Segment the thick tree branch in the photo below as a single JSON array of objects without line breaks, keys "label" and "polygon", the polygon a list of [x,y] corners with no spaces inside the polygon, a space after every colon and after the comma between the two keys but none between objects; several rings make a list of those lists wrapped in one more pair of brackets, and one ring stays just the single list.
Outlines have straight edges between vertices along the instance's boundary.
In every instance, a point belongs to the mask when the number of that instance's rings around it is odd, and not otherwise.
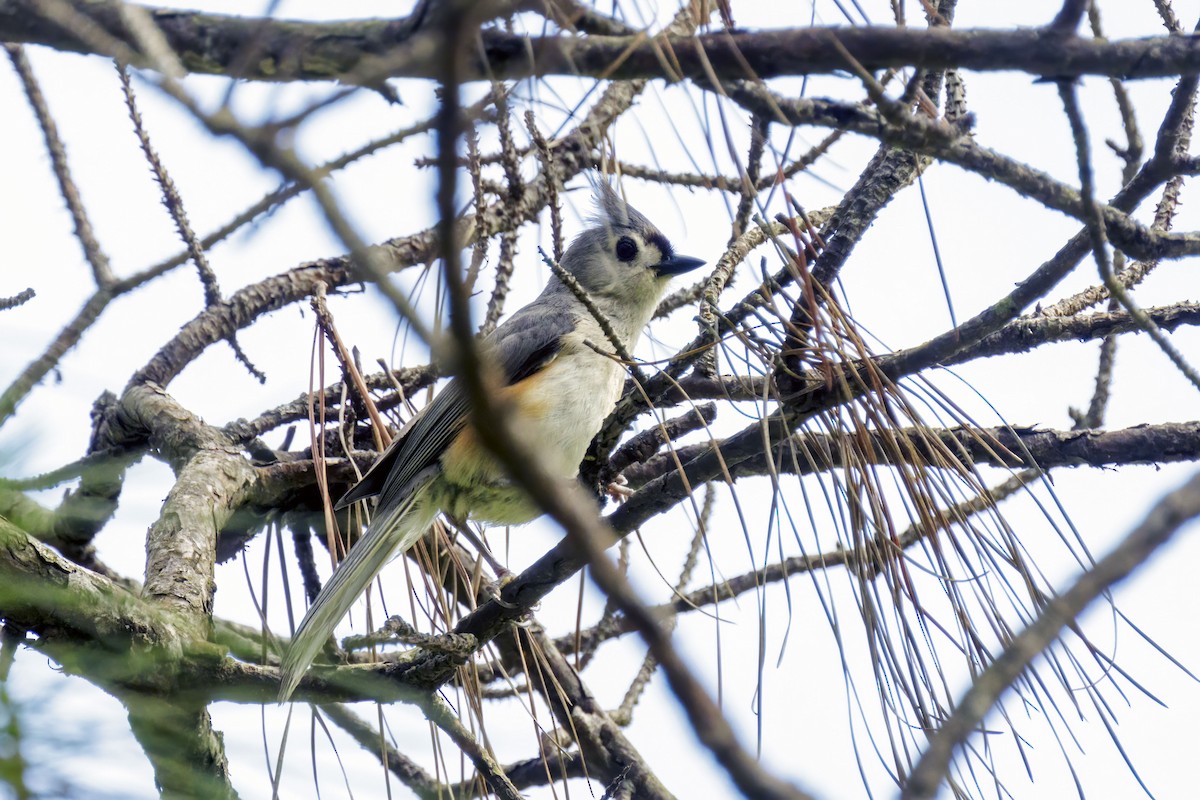
[{"label": "thick tree branch", "polygon": [[202,704],[184,703],[175,698],[120,691],[117,695],[127,707],[131,730],[153,765],[155,782],[164,800],[235,800],[238,796],[231,783],[223,738],[213,727],[207,708]]},{"label": "thick tree branch", "polygon": [[254,478],[254,470],[236,445],[217,430],[206,425],[178,405],[157,386],[131,386],[122,401],[116,417],[132,430],[145,429],[151,447],[177,470],[176,482],[166,499],[161,514],[148,531],[145,597],[174,608],[197,628],[196,638],[203,638],[211,618],[217,534],[242,503]]},{"label": "thick tree branch", "polygon": [[[64,559],[5,519],[0,518],[0,616],[9,624],[38,634],[40,647],[54,647],[59,644],[88,643],[94,647],[123,655],[170,640],[181,641],[186,638],[183,627],[173,616],[140,600],[123,587]],[[96,672],[81,671],[93,679],[105,675],[105,664],[95,663]],[[79,671],[87,663],[68,658],[64,663],[71,671]]]},{"label": "thick tree branch", "polygon": [[[1107,467],[1200,460],[1200,422],[1147,424],[1116,431],[1088,430],[1063,431],[1005,427],[983,429],[957,428],[892,429],[887,436],[908,442],[912,448],[903,452],[912,459],[906,463],[927,466],[934,463],[930,442],[936,441],[975,464],[1008,468],[1033,467],[1045,469],[1080,466]],[[622,474],[634,488],[676,471],[676,459],[686,464],[718,449],[730,463],[729,472],[734,478],[792,473],[797,467],[807,474],[839,469],[846,463],[849,444],[844,438],[802,431],[777,444],[768,457],[759,441],[751,455],[724,441],[708,442],[678,448],[672,453],[659,454],[644,463],[630,466]],[[865,462],[895,465],[894,452],[883,445],[886,437],[875,433],[868,442],[853,442],[852,450],[860,460],[866,452],[875,457]],[[793,450],[808,454],[799,464],[784,456]]]},{"label": "thick tree branch", "polygon": [[[1130,79],[1168,77],[1200,69],[1200,40],[1187,35],[1109,41],[1068,35],[1052,28],[1004,30],[864,26],[753,31],[735,30],[692,36],[525,36],[491,28],[482,31],[482,52],[464,63],[464,80],[510,80],[549,75],[580,75],[617,80],[658,78],[706,81],[711,71],[728,78],[764,79],[781,76],[827,74],[848,70],[847,54],[869,71],[908,67],[936,70],[954,67],[979,71],[1017,71],[1036,76],[1066,77],[1100,75]],[[410,18],[319,23],[210,14],[149,7],[154,20],[186,69],[193,72],[268,81],[329,80],[370,85],[391,77],[438,78],[439,36]],[[27,0],[0,0],[0,39],[86,53],[95,52],[84,38],[36,14]],[[127,30],[116,0],[72,0],[71,6],[92,18],[108,35],[126,42],[137,52],[137,38]],[[248,50],[258,57],[245,59]]]},{"label": "thick tree branch", "polygon": [[[1137,322],[1125,311],[1109,311],[1075,316],[1056,316],[1037,314],[1017,319],[941,363],[946,366],[994,356],[1028,352],[1048,343],[1078,341],[1091,341],[1119,334],[1137,333],[1141,330]],[[1145,309],[1145,313],[1164,331],[1200,325],[1200,303],[1182,302],[1170,306]]]}]

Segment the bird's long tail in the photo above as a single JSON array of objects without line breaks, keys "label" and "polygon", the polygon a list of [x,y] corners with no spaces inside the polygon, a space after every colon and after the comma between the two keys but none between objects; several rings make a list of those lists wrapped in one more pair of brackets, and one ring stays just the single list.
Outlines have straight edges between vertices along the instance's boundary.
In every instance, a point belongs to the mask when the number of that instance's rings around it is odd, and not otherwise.
[{"label": "bird's long tail", "polygon": [[436,505],[426,501],[429,480],[425,480],[413,489],[393,508],[380,507],[364,535],[350,550],[345,559],[340,563],[307,612],[283,656],[281,670],[280,702],[286,701],[293,693],[301,678],[339,622],[391,557],[410,548],[430,526],[437,513]]}]

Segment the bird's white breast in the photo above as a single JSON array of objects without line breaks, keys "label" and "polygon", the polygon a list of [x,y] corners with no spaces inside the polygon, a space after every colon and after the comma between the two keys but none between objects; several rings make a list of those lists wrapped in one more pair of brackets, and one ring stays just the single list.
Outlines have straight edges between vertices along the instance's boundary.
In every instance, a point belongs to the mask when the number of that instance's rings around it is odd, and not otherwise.
[{"label": "bird's white breast", "polygon": [[537,397],[525,406],[530,412],[518,414],[517,423],[527,440],[543,455],[550,470],[564,477],[573,477],[589,445],[619,398],[624,384],[625,369],[621,364],[594,351],[584,343],[585,338],[603,348],[605,341],[578,331],[568,335],[557,357],[537,376],[532,379]]},{"label": "bird's white breast", "polygon": [[[624,385],[625,369],[620,363],[593,350],[583,342],[606,342],[601,331],[585,324],[566,336],[556,357],[535,374],[501,390],[519,436],[538,453],[547,469],[566,480],[574,477],[590,443],[619,399]],[[468,426],[442,457],[443,478],[430,487],[434,503],[451,515],[502,524],[517,524],[529,521],[538,515],[539,509],[511,479]]]}]

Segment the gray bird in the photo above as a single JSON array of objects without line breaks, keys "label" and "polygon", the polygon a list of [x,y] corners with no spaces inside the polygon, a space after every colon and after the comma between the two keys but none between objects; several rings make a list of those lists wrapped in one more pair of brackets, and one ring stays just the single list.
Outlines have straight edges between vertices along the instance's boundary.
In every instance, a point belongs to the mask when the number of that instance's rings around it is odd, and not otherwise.
[{"label": "gray bird", "polygon": [[[503,525],[528,523],[541,512],[523,491],[513,483],[479,440],[469,420],[470,402],[459,380],[452,380],[410,421],[362,479],[338,503],[337,508],[378,495],[373,520],[309,608],[283,659],[280,699],[289,698],[315,656],[349,608],[388,561],[414,544],[433,522],[438,512]],[[595,317],[560,279],[552,276],[542,293],[479,343],[485,359],[497,367],[503,382],[502,397],[527,441],[536,442],[547,467],[567,480],[575,476],[586,450],[621,395],[626,374],[621,364],[594,351],[585,341],[604,347],[608,340]],[[645,217],[622,201],[608,184],[598,180],[596,224],[580,233],[562,257],[561,268],[575,277],[628,350],[632,350],[652,316],[671,278],[703,265],[703,260],[676,254],[665,236]]]}]

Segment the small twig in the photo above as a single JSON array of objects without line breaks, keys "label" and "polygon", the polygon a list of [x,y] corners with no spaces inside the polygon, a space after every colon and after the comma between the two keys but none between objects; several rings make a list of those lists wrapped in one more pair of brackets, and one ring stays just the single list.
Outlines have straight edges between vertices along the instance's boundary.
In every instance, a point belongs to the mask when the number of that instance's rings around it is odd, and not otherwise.
[{"label": "small twig", "polygon": [[706,283],[703,279],[688,286],[682,287],[661,300],[654,313],[654,319],[659,319],[668,316],[678,309],[695,304],[701,296]]},{"label": "small twig", "polygon": [[91,470],[98,472],[111,469],[114,460],[126,454],[118,447],[105,447],[93,450],[81,458],[47,472],[24,478],[12,478],[0,477],[0,488],[22,491],[39,491],[53,488],[65,482],[77,478]]},{"label": "small twig", "polygon": [[15,626],[6,623],[0,626],[0,696],[7,692],[7,681],[18,650],[25,637],[25,632]]},{"label": "small twig", "polygon": [[527,111],[525,118],[526,126],[534,145],[537,149],[547,187],[548,207],[550,211],[550,217],[552,240],[552,251],[555,261],[561,261],[564,251],[564,244],[561,207],[559,201],[560,176],[557,171],[550,145],[536,125],[536,119],[532,111]]},{"label": "small twig", "polygon": [[494,271],[495,281],[483,323],[480,330],[480,335],[486,335],[494,331],[503,313],[505,301],[509,292],[511,279],[514,273],[514,262],[517,238],[515,231],[507,230],[501,233],[498,260]]},{"label": "small twig", "polygon": [[513,138],[510,113],[507,93],[502,84],[495,82],[493,88],[497,112],[496,122],[500,145],[500,163],[504,173],[507,192],[505,196],[510,200],[517,200],[523,192],[523,183],[520,173],[520,154]]},{"label": "small twig", "polygon": [[395,748],[386,738],[381,736],[378,728],[369,724],[346,706],[339,704],[323,704],[318,707],[328,719],[353,738],[367,752],[375,754],[391,773],[420,798],[435,798],[439,796],[439,782],[414,761]]},{"label": "small twig", "polygon": [[[1039,316],[1072,316],[1087,308],[1098,304],[1109,298],[1111,293],[1105,283],[1100,283],[1061,300],[1040,310]],[[1176,176],[1169,179],[1164,186],[1158,203],[1152,227],[1157,230],[1169,230],[1179,202],[1179,195],[1184,182],[1182,177]],[[1137,260],[1115,273],[1117,280],[1124,287],[1131,288],[1141,283],[1160,263],[1159,259]]]},{"label": "small twig", "polygon": [[421,648],[433,652],[445,654],[463,661],[473,654],[478,645],[477,638],[470,634],[427,634],[419,632],[406,620],[398,616],[392,616],[387,619],[381,627],[371,633],[346,637],[342,643],[345,650],[349,652],[371,648],[381,644],[398,643]]},{"label": "small twig", "polygon": [[1138,323],[1176,367],[1196,388],[1200,390],[1200,372],[1196,371],[1142,308],[1138,306],[1114,274],[1108,254],[1104,218],[1094,198],[1094,187],[1087,130],[1080,111],[1073,82],[1059,80],[1058,87],[1076,146],[1076,152],[1081,184],[1080,192],[1086,214],[1086,220],[1092,251],[1102,279],[1112,295]]},{"label": "small twig", "polygon": [[118,63],[117,70],[128,112],[141,148],[162,192],[164,203],[195,266],[204,289],[206,308],[221,302],[222,295],[217,278],[208,262],[207,255],[190,224],[182,200],[174,183],[150,140],[137,104],[127,65]]},{"label": "small twig", "polygon": [[[390,389],[393,393],[375,402],[377,409],[384,411],[407,403],[407,397],[413,393],[432,384],[438,377],[438,372],[432,364],[428,364],[395,370],[388,369],[385,362],[380,365],[387,371],[361,376],[365,384],[369,389]],[[225,426],[224,431],[240,442],[247,442],[271,430],[290,423],[306,419],[309,413],[310,395],[306,392],[293,400],[266,411],[253,420],[237,420]],[[326,386],[322,391],[324,405],[332,407],[340,403],[345,385],[340,381]]]},{"label": "small twig", "polygon": [[768,136],[771,119],[763,114],[753,114],[750,128],[750,143],[745,170],[745,179],[742,184],[738,206],[734,216],[730,244],[738,238],[746,230],[754,206],[765,147]]},{"label": "small twig", "polygon": [[11,297],[0,297],[0,311],[8,310],[24,304],[36,296],[35,290],[31,288],[28,288]]},{"label": "small twig", "polygon": [[[1069,410],[1076,423],[1076,427],[1081,429],[1102,427],[1106,410],[1110,396],[1118,337],[1116,334],[1110,334],[1102,339],[1093,392],[1086,412],[1079,414],[1073,410]],[[1110,301],[1110,311],[1116,310],[1117,305],[1116,301]]]},{"label": "small twig", "polygon": [[[482,180],[482,167],[480,159],[478,132],[474,124],[466,127],[464,138],[468,147],[467,168],[472,180],[473,195],[475,209],[485,208],[485,198]],[[487,255],[489,240],[485,237],[477,237],[472,248],[471,260],[466,273],[465,282],[468,291],[472,291]]]},{"label": "small twig", "polygon": [[[217,278],[209,263],[203,246],[192,228],[176,186],[151,143],[136,101],[127,66],[118,62],[117,69],[128,111],[142,150],[162,192],[164,203],[195,266],[205,293],[205,306],[210,308],[222,302],[222,295]],[[235,334],[230,334],[227,340],[237,359],[260,383],[266,383],[266,376],[250,360],[241,347]]]},{"label": "small twig", "polygon": [[1064,0],[1062,7],[1047,27],[1052,31],[1066,35],[1073,35],[1078,27],[1092,0]]},{"label": "small twig", "polygon": [[[559,750],[552,758],[536,757],[506,765],[503,769],[513,784],[519,788],[528,788],[545,785],[573,778],[584,778],[591,777],[586,760],[578,751],[563,752]],[[441,795],[435,796],[430,800],[441,800],[441,798],[469,798],[483,795],[481,782],[472,777],[472,779],[449,785]]]},{"label": "small twig", "polygon": [[[565,652],[573,648],[575,655],[574,665],[577,671],[581,671],[589,665],[602,638],[594,636],[586,638],[581,626],[581,609],[577,614],[576,630],[571,635],[572,643],[565,647],[559,646]],[[591,631],[611,631],[617,627],[618,609],[611,598],[605,598],[605,604],[599,619],[592,627]],[[617,570],[624,575],[628,575],[630,549],[629,538],[625,537],[619,542],[617,550]],[[586,578],[581,574],[581,584]],[[583,597],[581,585],[580,602]]]},{"label": "small twig", "polygon": [[316,567],[312,542],[313,533],[308,524],[301,521],[292,521],[290,525],[293,536],[293,546],[298,566],[300,570],[306,599],[310,604],[316,600],[322,586]]},{"label": "small twig", "polygon": [[597,323],[617,355],[628,368],[635,383],[643,384],[647,381],[638,364],[614,330],[609,319],[599,308],[575,277],[564,269],[556,260],[549,257],[543,249],[538,248],[543,260],[559,280],[570,290],[589,312]]},{"label": "small twig", "polygon": [[[704,501],[690,545],[678,578],[672,589],[674,595],[680,596],[690,581],[708,530],[715,497],[713,484],[707,484]],[[657,666],[657,662],[653,654],[647,653],[637,674],[631,683],[619,707],[612,715],[617,724],[628,725],[632,720],[634,708],[652,677]],[[673,631],[677,624],[677,616],[671,615],[664,619],[663,626],[668,632]]]},{"label": "small twig", "polygon": [[698,405],[687,413],[666,421],[661,425],[656,425],[633,436],[612,454],[608,466],[613,474],[619,474],[631,464],[643,462],[652,456],[663,446],[691,432],[708,426],[715,420],[717,411],[716,404],[711,402]]},{"label": "small twig", "polygon": [[99,287],[110,287],[116,280],[107,257],[96,238],[78,189],[70,172],[65,148],[48,105],[21,45],[6,44],[5,49],[17,73],[29,102],[34,112],[43,135],[60,191],[74,222],[76,236],[80,242],[87,260],[91,267],[95,283]]},{"label": "small twig", "polygon": [[470,760],[491,791],[498,797],[507,800],[522,800],[521,795],[488,748],[481,744],[462,722],[454,711],[438,694],[429,694],[418,704],[426,718],[449,736],[452,740]]},{"label": "small twig", "polygon": [[316,314],[321,331],[333,349],[345,375],[349,377],[356,390],[366,406],[376,435],[378,448],[381,452],[391,440],[387,427],[375,406],[371,401],[369,391],[363,378],[354,361],[337,332],[332,316],[325,301],[326,295],[325,285],[319,282],[316,286],[311,302],[311,307]]},{"label": "small twig", "polygon": [[1171,5],[1170,0],[1153,0],[1154,5],[1160,16],[1165,26],[1170,33],[1182,33],[1182,26]]}]

